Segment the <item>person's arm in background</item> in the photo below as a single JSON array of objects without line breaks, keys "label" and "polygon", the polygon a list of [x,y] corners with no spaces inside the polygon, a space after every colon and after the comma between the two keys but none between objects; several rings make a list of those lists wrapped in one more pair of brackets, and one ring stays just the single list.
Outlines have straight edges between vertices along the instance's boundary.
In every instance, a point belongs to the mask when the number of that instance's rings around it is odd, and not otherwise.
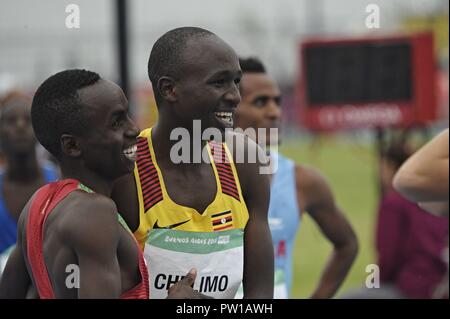
[{"label": "person's arm in background", "polygon": [[31,203],[31,199],[25,207],[18,221],[18,230],[17,242],[7,261],[4,271],[0,279],[0,299],[25,299],[32,283],[27,268],[24,256],[22,250],[22,235],[24,224],[24,211],[27,211]]},{"label": "person's arm in background", "polygon": [[4,271],[0,280],[0,299],[25,299],[28,291],[31,284],[31,280],[27,270],[24,258],[22,254],[22,250],[20,245],[16,245],[14,249],[9,257]]},{"label": "person's arm in background", "polygon": [[449,201],[449,130],[447,129],[435,137],[410,157],[400,168],[394,178],[393,183],[394,188],[404,196],[409,199],[415,202],[426,202]]},{"label": "person's arm in background", "polygon": [[449,201],[443,201],[441,202],[419,202],[418,205],[424,210],[435,215],[440,216],[448,216],[449,212]]},{"label": "person's arm in background", "polygon": [[313,169],[298,165],[296,168],[297,196],[301,208],[308,213],[317,224],[324,235],[330,242],[333,246],[333,250],[329,259],[323,271],[317,287],[310,298],[331,298],[340,287],[349,271],[356,257],[358,249],[358,244],[356,236],[349,222],[336,205],[331,189],[324,177],[317,171]]}]

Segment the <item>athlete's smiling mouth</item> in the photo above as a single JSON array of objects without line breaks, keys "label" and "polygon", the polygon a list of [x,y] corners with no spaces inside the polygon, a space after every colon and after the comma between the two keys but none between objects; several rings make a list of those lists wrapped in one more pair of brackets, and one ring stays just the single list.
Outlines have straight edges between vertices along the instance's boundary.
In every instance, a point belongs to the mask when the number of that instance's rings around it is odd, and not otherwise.
[{"label": "athlete's smiling mouth", "polygon": [[123,150],[123,153],[125,157],[131,161],[136,161],[137,145],[135,144]]},{"label": "athlete's smiling mouth", "polygon": [[233,112],[231,111],[217,111],[219,112],[214,112],[215,117],[226,124],[228,126],[232,127],[233,125]]}]

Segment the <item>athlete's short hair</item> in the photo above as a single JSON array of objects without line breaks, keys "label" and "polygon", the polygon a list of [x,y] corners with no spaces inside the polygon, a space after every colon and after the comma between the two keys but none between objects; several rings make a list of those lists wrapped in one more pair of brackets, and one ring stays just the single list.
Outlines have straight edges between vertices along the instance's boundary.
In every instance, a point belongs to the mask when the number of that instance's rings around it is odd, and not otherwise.
[{"label": "athlete's short hair", "polygon": [[166,76],[177,78],[178,72],[183,62],[183,51],[186,47],[188,40],[194,39],[198,39],[211,36],[215,36],[215,34],[207,30],[196,27],[180,27],[167,32],[158,39],[153,46],[151,51],[148,63],[148,75],[153,87],[155,98],[158,103],[162,100],[157,88],[157,84],[160,78]]},{"label": "athlete's short hair", "polygon": [[55,157],[59,158],[61,154],[61,147],[60,138],[62,134],[80,134],[88,129],[90,121],[86,107],[82,102],[78,94],[78,90],[96,83],[102,78],[96,73],[91,71],[78,69],[70,69],[55,74],[51,76],[42,83],[37,90],[33,98],[31,112],[31,118],[34,131],[39,142]]},{"label": "athlete's short hair", "polygon": [[243,73],[266,73],[266,70],[264,64],[258,58],[254,57],[251,57],[247,58],[239,58],[239,61],[241,69]]},{"label": "athlete's short hair", "polygon": [[[239,60],[240,66],[243,74],[248,73],[266,74],[266,70],[264,64],[258,58],[254,57],[244,58],[240,57]],[[243,82],[241,81],[239,89],[242,96],[243,92]]]}]

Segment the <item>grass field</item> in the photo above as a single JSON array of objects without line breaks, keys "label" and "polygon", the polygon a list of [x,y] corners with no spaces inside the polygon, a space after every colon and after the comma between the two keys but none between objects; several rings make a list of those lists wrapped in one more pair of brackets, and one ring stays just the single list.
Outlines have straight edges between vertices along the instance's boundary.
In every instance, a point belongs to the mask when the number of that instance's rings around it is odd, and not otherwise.
[{"label": "grass field", "polygon": [[[346,214],[357,234],[359,242],[359,254],[350,272],[336,297],[352,288],[363,286],[367,274],[365,270],[366,266],[375,261],[374,248],[374,231],[377,200],[376,167],[376,155],[374,147],[368,143],[357,143],[339,137],[335,138],[330,137],[314,141],[297,141],[290,139],[285,141],[280,148],[280,152],[300,163],[313,166],[319,169],[328,180],[333,190],[338,204]],[[305,213],[296,241],[296,246],[294,256],[294,278],[292,298],[308,298],[313,291],[320,277],[321,272],[331,250],[331,246],[323,236],[313,220]]]}]

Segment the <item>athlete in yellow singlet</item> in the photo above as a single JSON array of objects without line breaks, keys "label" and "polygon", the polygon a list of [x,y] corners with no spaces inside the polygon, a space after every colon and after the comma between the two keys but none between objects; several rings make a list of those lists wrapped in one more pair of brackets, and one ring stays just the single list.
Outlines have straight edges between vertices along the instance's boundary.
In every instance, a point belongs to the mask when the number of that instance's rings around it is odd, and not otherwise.
[{"label": "athlete in yellow singlet", "polygon": [[[233,298],[242,281],[244,288],[244,298],[273,298],[273,251],[267,216],[270,189],[268,176],[260,173],[260,164],[236,161],[240,152],[258,154],[260,159],[264,154],[256,144],[242,135],[226,132],[224,128],[232,128],[234,111],[240,101],[239,82],[242,74],[237,55],[231,47],[213,33],[199,28],[185,27],[166,32],[153,46],[149,61],[149,76],[152,83],[159,114],[157,123],[153,128],[142,131],[138,139],[137,159],[134,174],[122,178],[116,185],[112,196],[119,210],[141,245],[149,268],[150,298],[165,298],[168,289],[190,269],[195,267],[198,271],[194,288],[204,295],[220,298]],[[180,139],[173,138],[174,130],[180,128],[189,134],[187,159],[180,163],[174,160],[174,152]],[[217,128],[221,134],[221,139],[201,140],[201,134],[208,128]],[[231,135],[243,143],[227,144],[224,137]],[[208,160],[194,161],[203,150]],[[197,133],[194,119],[202,128]]]},{"label": "athlete in yellow singlet", "polygon": [[[207,145],[208,153],[215,178],[217,191],[213,201],[202,211],[198,211],[194,208],[180,205],[173,201],[168,193],[153,149],[151,135],[152,129],[145,129],[138,139],[138,150],[139,154],[136,168],[134,172],[139,201],[139,215],[140,221],[139,228],[135,231],[135,236],[143,247],[147,240],[148,230],[155,228],[175,228],[179,230],[195,232],[210,232],[245,228],[248,218],[248,211],[241,190],[235,167],[226,144],[211,143]],[[229,163],[215,163],[213,154],[215,149],[217,154],[223,151]]]}]

